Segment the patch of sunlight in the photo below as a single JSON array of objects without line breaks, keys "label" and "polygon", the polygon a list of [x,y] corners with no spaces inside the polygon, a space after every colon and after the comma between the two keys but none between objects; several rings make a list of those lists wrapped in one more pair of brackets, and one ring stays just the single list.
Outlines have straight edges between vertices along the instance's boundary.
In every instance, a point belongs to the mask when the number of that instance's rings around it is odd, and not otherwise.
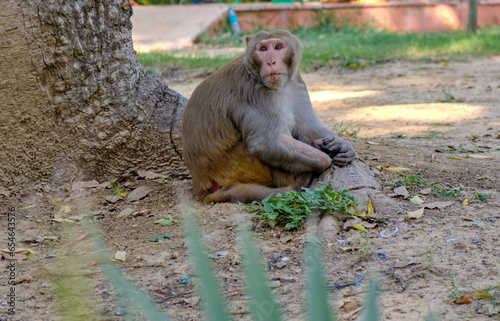
[{"label": "patch of sunlight", "polygon": [[352,92],[347,92],[327,90],[325,91],[309,91],[310,98],[312,102],[321,102],[337,100],[341,100],[351,98],[363,97],[376,95],[380,94],[380,92],[372,90]]},{"label": "patch of sunlight", "polygon": [[477,119],[484,116],[488,109],[484,107],[472,105],[451,103],[431,103],[427,104],[396,105],[384,106],[374,106],[352,109],[348,110],[341,116],[343,121],[368,121],[372,122],[383,121],[400,121],[423,122],[452,122]]}]

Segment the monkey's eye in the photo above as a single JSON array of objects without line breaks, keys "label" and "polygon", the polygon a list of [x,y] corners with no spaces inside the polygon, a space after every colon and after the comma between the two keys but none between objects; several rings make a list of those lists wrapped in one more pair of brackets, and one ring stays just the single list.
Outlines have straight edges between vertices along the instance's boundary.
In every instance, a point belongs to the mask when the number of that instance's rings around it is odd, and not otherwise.
[{"label": "monkey's eye", "polygon": [[281,44],[277,44],[275,48],[276,50],[280,50],[283,49],[283,45]]},{"label": "monkey's eye", "polygon": [[264,51],[262,52],[267,51],[267,47],[265,46],[261,46],[260,49],[260,51]]}]

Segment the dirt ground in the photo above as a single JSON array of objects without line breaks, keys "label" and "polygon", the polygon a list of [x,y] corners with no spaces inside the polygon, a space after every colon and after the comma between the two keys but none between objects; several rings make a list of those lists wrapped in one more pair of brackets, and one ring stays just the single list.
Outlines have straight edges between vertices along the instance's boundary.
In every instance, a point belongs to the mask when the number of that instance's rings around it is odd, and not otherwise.
[{"label": "dirt ground", "polygon": [[[341,230],[335,238],[326,241],[323,250],[328,285],[347,285],[331,289],[331,304],[340,320],[355,320],[360,316],[369,273],[376,271],[381,283],[380,306],[384,320],[423,320],[430,311],[436,311],[439,320],[499,320],[500,286],[500,174],[500,55],[452,63],[393,62],[362,70],[324,69],[303,75],[316,110],[325,124],[346,134],[361,158],[374,169],[384,188],[384,193],[394,198],[404,211],[387,218],[368,230],[369,237],[356,230]],[[56,317],[57,311],[78,311],[69,298],[84,306],[83,320],[146,320],[134,305],[121,303],[113,296],[115,286],[107,280],[93,253],[91,240],[105,240],[108,246],[107,256],[113,260],[117,251],[126,252],[125,262],[117,261],[107,270],[118,268],[175,320],[203,320],[202,302],[198,302],[196,287],[198,279],[191,266],[185,243],[180,209],[190,192],[190,180],[178,181],[140,172],[116,179],[121,192],[131,192],[138,188],[150,187],[139,200],[119,199],[108,183],[65,186],[47,185],[37,190],[18,192],[5,187],[0,191],[1,217],[1,248],[6,249],[8,208],[15,207],[16,249],[26,248],[36,252],[36,260],[32,261],[22,254],[17,255],[15,278],[16,315],[7,315],[10,273],[7,260],[2,262],[0,305],[0,320],[70,320],[64,316]],[[250,218],[238,204],[204,204],[193,202],[203,231],[203,237],[234,319],[250,320],[248,298],[245,289],[235,227],[238,221]],[[304,231],[289,231],[258,224],[255,233],[275,296],[287,320],[304,320]],[[403,176],[420,175],[427,186],[408,186],[409,197],[403,197],[394,191],[395,183]],[[450,201],[441,208],[425,208],[421,218],[409,219],[407,213],[423,207],[408,200],[416,194],[427,204]],[[201,79],[189,79],[169,86],[188,97]],[[96,233],[77,221],[88,221],[90,216],[100,229]],[[143,242],[164,233],[174,237],[161,242]],[[168,219],[169,215],[178,222],[174,225],[154,224],[158,219]],[[465,304],[452,303],[466,293],[473,299]],[[404,172],[390,172],[384,169],[389,166],[409,168]]]}]

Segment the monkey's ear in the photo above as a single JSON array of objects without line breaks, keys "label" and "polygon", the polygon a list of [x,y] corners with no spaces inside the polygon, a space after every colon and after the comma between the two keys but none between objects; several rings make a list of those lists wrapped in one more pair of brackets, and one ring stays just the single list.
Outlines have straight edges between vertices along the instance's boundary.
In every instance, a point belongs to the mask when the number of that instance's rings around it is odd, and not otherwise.
[{"label": "monkey's ear", "polygon": [[253,37],[248,35],[244,37],[246,43],[248,44],[248,43],[252,38]]}]

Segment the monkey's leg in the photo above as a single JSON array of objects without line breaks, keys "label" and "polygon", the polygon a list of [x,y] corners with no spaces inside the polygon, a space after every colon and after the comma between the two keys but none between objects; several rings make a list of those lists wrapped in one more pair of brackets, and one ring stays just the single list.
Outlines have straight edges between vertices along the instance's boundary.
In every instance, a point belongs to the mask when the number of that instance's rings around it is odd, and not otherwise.
[{"label": "monkey's leg", "polygon": [[279,193],[283,194],[294,189],[291,186],[274,188],[256,184],[251,184],[237,183],[230,186],[227,186],[220,189],[203,197],[202,200],[206,202],[239,202],[246,203],[254,201],[259,201],[265,198],[270,195],[275,195]]}]

